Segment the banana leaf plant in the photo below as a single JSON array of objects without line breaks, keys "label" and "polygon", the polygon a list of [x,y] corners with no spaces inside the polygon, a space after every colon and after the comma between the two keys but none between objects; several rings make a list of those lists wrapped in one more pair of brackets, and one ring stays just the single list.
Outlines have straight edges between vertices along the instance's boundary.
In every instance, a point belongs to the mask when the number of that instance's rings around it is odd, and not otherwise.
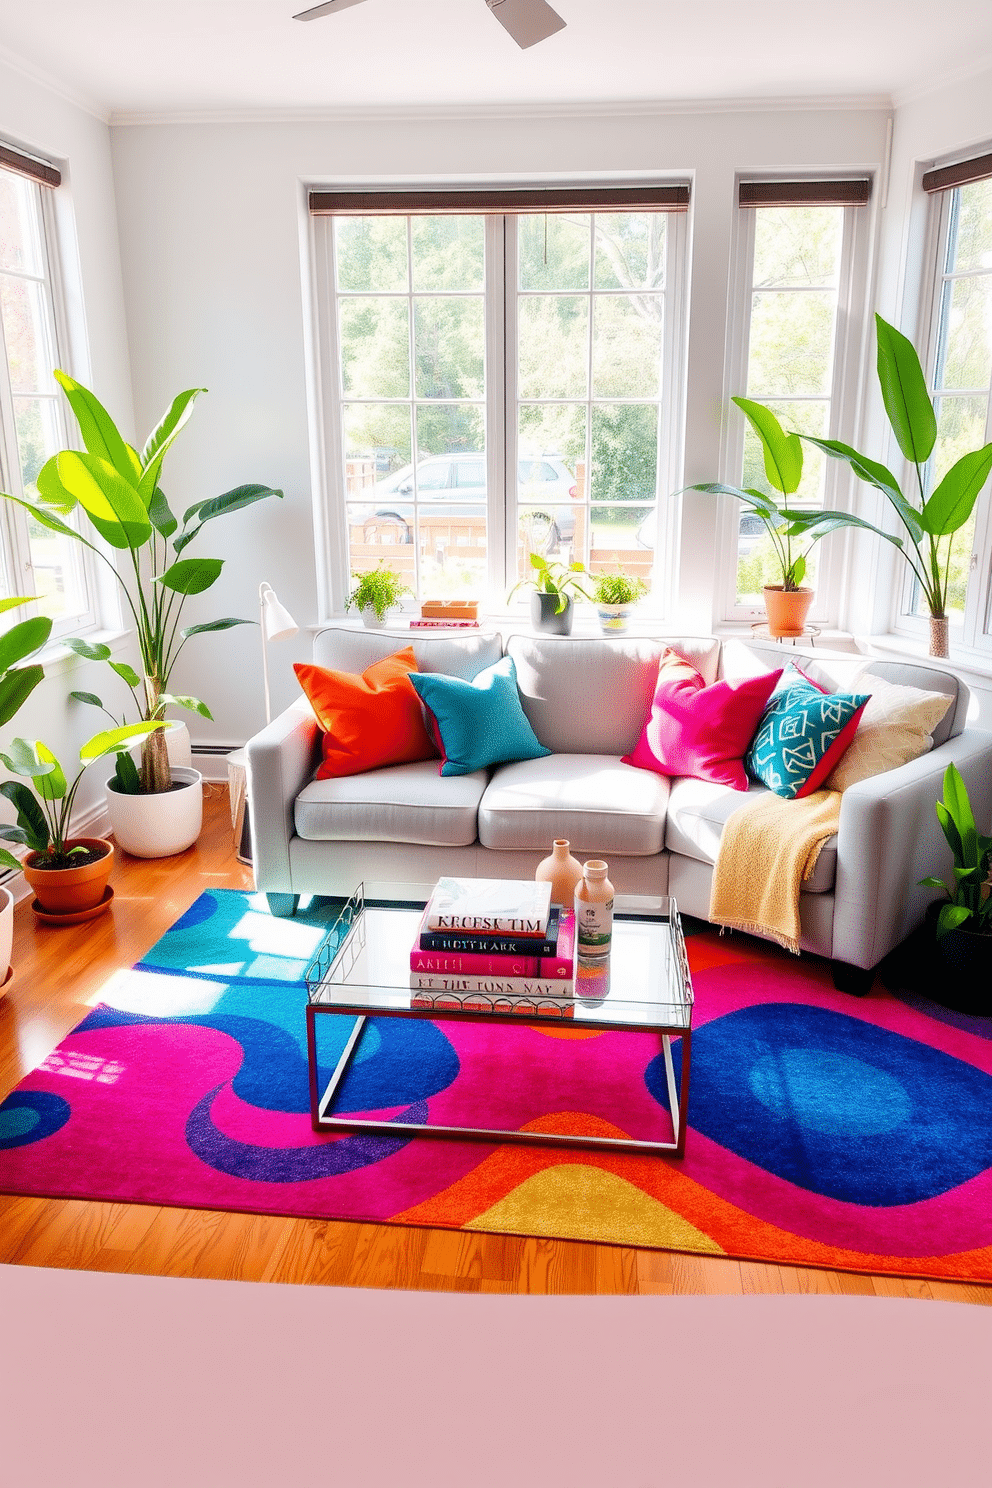
[{"label": "banana leaf plant", "polygon": [[[0,635],[0,725],[6,724],[13,718],[44,676],[43,667],[37,663],[26,666],[18,665],[47,644],[54,622],[48,617],[36,616],[20,622]],[[33,601],[34,596],[15,596],[0,600],[0,615]]]},{"label": "banana leaf plant", "polygon": [[[56,756],[41,740],[33,743],[20,738],[14,740],[9,753],[0,752],[0,760],[10,772],[30,780],[31,786],[11,779],[0,783],[0,794],[12,802],[17,814],[17,825],[0,827],[0,839],[27,846],[29,851],[45,854],[47,865],[53,868],[72,867],[74,855],[86,855],[87,849],[69,846],[69,828],[74,801],[86,767],[98,759],[125,751],[138,740],[163,730],[162,721],[146,721],[141,723],[97,734],[82,746],[79,755],[80,768],[71,784]],[[5,849],[0,849],[0,867],[19,869],[23,866],[19,859]]]},{"label": "banana leaf plant", "polygon": [[[842,442],[803,435],[803,439],[832,457],[846,461],[858,478],[880,490],[892,505],[909,540],[899,545],[917,580],[932,618],[946,618],[949,574],[953,535],[967,522],[992,467],[992,442],[959,457],[928,496],[926,490],[926,468],[937,439],[937,419],[918,355],[908,339],[876,313],[877,374],[886,414],[903,456],[913,466],[912,493],[905,495],[892,471]],[[949,538],[943,561],[937,543]],[[888,535],[873,527],[878,536]]]},{"label": "banana leaf plant", "polygon": [[[54,373],[78,422],[85,450],[64,450],[48,460],[37,476],[37,499],[0,494],[25,508],[39,525],[86,546],[113,574],[134,624],[141,661],[141,675],[123,664],[112,663],[114,669],[133,690],[140,718],[147,723],[163,720],[167,705],[174,704],[211,718],[208,707],[198,699],[168,691],[170,678],[181,651],[190,637],[253,622],[231,617],[180,627],[185,601],[208,590],[220,577],[223,559],[180,556],[207,522],[283,492],[261,484],[246,484],[188,507],[179,523],[159,484],[165,455],[188,420],[201,387],[179,393],[139,452],[124,440],[112,418],[92,392],[57,368]],[[147,794],[168,791],[172,781],[163,729],[147,730],[141,753],[140,789]],[[77,512],[117,555],[116,564],[95,541],[64,519]],[[69,642],[79,654],[100,659],[87,642]],[[102,703],[90,693],[83,700]]]},{"label": "banana leaf plant", "polygon": [[992,898],[990,894],[989,877],[992,866],[992,837],[978,832],[966,786],[956,766],[952,763],[948,767],[943,780],[943,800],[935,803],[937,817],[953,856],[953,880],[950,884],[931,876],[919,881],[921,885],[943,889],[948,897],[940,907],[935,934],[938,941],[955,928],[992,935]]},{"label": "banana leaf plant", "polygon": [[[794,508],[778,504],[771,495],[753,488],[741,488],[720,483],[702,483],[685,488],[717,495],[730,495],[751,508],[761,520],[771,541],[781,574],[782,589],[795,593],[801,586],[807,570],[807,558],[814,545],[829,532],[845,527],[861,527],[877,532],[875,527],[852,514],[835,510]],[[744,414],[761,443],[766,477],[772,488],[786,498],[796,493],[802,480],[804,459],[800,436],[785,432],[773,411],[759,402],[736,396],[732,401]],[[883,534],[890,540],[901,547],[900,539]]]}]

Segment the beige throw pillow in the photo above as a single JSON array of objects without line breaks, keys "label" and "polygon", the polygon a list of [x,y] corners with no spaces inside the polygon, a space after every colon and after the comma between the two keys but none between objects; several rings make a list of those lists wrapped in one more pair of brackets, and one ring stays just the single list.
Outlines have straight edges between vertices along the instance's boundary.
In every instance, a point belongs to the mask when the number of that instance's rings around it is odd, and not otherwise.
[{"label": "beige throw pillow", "polygon": [[858,679],[857,691],[871,693],[852,742],[831,774],[824,783],[824,788],[843,791],[855,783],[900,766],[928,752],[933,746],[932,732],[952,705],[952,696],[890,683],[878,677],[863,676]]}]

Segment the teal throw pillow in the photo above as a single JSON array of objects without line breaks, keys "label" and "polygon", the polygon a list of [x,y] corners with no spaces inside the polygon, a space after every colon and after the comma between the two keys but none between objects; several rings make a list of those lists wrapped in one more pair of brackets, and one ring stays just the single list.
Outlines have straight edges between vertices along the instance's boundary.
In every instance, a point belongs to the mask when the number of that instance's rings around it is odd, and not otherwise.
[{"label": "teal throw pillow", "polygon": [[440,770],[441,775],[461,775],[496,764],[547,756],[552,752],[539,743],[523,710],[518,693],[514,663],[511,657],[507,656],[480,672],[472,681],[437,673],[419,672],[410,674],[410,680],[435,721],[444,758]]},{"label": "teal throw pillow", "polygon": [[825,692],[791,664],[784,671],[767,704],[744,761],[747,773],[778,795],[791,799],[803,797],[819,789],[850,744],[870,696],[844,693],[833,694]]}]

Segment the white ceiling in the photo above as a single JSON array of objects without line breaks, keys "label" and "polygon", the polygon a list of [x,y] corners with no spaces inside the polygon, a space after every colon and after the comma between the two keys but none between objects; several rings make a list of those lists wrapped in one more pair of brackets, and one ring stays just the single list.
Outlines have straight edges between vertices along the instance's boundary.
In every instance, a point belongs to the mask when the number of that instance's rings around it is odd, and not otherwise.
[{"label": "white ceiling", "polygon": [[992,64],[992,4],[985,0],[795,0],[553,0],[567,28],[527,51],[520,50],[488,11],[484,0],[373,0],[305,24],[291,19],[309,0],[0,0],[0,56],[111,120],[148,116],[467,105],[651,104],[710,99],[900,99]]}]

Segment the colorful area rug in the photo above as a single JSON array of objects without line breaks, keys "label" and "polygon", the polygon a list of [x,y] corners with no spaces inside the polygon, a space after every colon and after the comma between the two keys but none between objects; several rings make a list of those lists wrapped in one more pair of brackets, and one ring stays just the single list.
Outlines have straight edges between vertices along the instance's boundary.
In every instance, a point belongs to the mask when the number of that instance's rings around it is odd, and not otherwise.
[{"label": "colorful area rug", "polygon": [[[581,1028],[371,1019],[342,1087],[337,1109],[385,1115],[397,1122],[397,1135],[313,1134],[309,1114],[303,973],[337,908],[320,900],[291,920],[272,918],[261,896],[215,890],[204,894],[137,967],[111,980],[103,1001],[0,1106],[0,1192],[551,1236],[858,1271],[992,1281],[992,1021],[959,1015],[881,984],[864,1000],[834,992],[826,964],[751,939],[691,925],[688,943],[696,996],[686,1156],[683,1161],[588,1150],[489,1144],[403,1135],[404,1120],[660,1137],[669,1133],[657,1036]],[[352,1026],[351,1018],[324,1017],[326,1077]]]}]

